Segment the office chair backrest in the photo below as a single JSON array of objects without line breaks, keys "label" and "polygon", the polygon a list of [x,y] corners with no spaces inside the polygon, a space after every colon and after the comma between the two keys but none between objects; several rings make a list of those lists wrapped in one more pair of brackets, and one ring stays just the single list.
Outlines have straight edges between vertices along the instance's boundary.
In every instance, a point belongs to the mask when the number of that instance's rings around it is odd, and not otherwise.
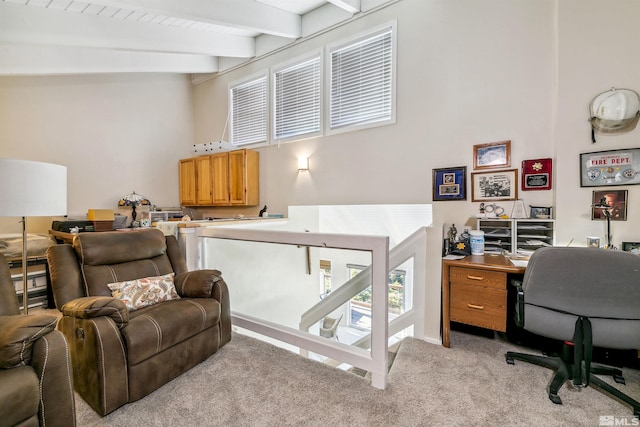
[{"label": "office chair backrest", "polygon": [[[640,345],[640,257],[626,252],[589,248],[550,247],[537,250],[531,257],[523,280],[524,308],[524,328],[533,332],[559,339],[571,339],[571,332],[577,316],[589,317],[594,325],[594,345],[617,348],[634,348],[633,345]],[[630,336],[626,331],[638,331]]]}]

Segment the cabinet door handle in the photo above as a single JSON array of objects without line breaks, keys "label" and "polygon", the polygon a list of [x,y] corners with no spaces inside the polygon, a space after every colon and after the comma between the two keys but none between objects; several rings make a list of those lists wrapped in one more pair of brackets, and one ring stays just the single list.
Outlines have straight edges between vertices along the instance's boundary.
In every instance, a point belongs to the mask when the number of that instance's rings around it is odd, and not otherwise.
[{"label": "cabinet door handle", "polygon": [[467,306],[468,308],[482,310],[484,309],[484,306],[482,305],[477,305],[468,303]]},{"label": "cabinet door handle", "polygon": [[479,281],[484,280],[484,277],[480,276],[473,276],[469,275],[468,274],[467,279],[473,280],[477,280]]}]

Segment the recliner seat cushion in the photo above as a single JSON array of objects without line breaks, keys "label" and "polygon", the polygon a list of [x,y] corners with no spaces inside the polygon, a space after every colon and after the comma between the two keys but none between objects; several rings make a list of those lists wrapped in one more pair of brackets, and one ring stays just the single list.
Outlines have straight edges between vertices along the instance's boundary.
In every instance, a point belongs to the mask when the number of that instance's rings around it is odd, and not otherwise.
[{"label": "recliner seat cushion", "polygon": [[162,304],[146,307],[130,313],[130,319],[128,323],[121,331],[126,343],[128,364],[133,365],[141,362],[201,332],[218,324],[220,320],[221,307],[219,302],[214,299],[195,299],[184,298],[163,302]]}]

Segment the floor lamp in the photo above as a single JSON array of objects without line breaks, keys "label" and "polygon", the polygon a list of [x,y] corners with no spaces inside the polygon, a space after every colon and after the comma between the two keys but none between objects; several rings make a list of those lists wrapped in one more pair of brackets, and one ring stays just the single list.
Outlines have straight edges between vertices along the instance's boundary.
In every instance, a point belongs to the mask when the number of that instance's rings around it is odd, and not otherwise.
[{"label": "floor lamp", "polygon": [[22,301],[24,313],[28,314],[27,245],[26,220],[27,216],[50,216],[67,215],[67,168],[59,165],[34,161],[0,158],[0,217],[21,217],[23,245],[22,252],[23,282],[23,297]]}]

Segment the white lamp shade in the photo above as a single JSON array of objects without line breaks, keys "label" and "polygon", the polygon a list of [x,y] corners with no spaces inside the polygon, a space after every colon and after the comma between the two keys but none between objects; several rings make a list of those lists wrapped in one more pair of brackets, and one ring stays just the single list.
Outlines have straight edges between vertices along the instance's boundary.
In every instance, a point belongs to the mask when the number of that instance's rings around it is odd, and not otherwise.
[{"label": "white lamp shade", "polygon": [[0,216],[44,216],[65,215],[67,211],[67,167],[59,165],[34,161],[0,158]]}]

